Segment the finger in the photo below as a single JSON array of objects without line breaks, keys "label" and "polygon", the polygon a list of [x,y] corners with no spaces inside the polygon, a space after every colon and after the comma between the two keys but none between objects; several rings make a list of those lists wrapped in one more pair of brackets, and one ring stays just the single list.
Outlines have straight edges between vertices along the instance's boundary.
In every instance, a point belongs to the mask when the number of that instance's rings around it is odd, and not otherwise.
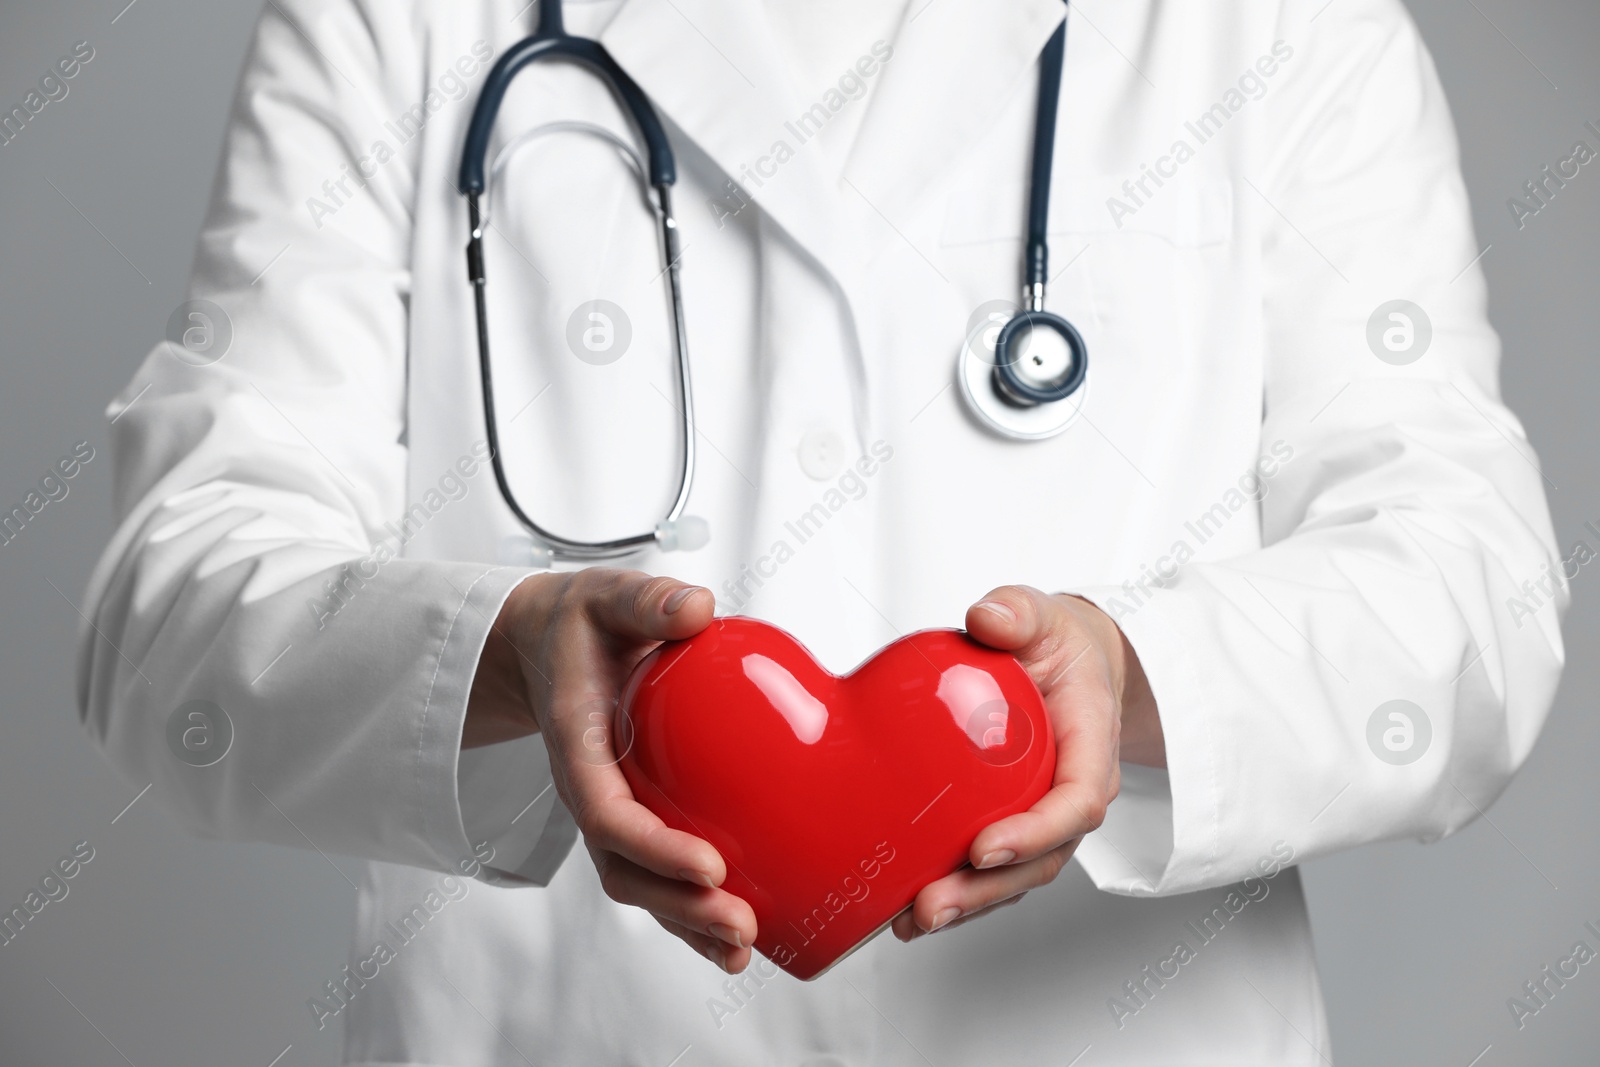
[{"label": "finger", "polygon": [[[1002,908],[1009,907],[1018,903],[1025,898],[1026,892],[997,902],[974,913],[965,915],[946,924],[939,930],[948,931]],[[895,918],[893,925],[893,930],[896,937],[903,942],[909,942],[919,937],[926,936],[926,932],[916,925],[911,912],[908,910]]]},{"label": "finger", "polygon": [[[1069,713],[1058,716],[1057,762],[1052,788],[1026,812],[1017,813],[985,827],[974,840],[968,857],[975,868],[986,869],[1005,864],[1033,860],[1100,827],[1120,783],[1120,768],[1117,762],[1115,712],[1108,697],[1099,700],[1089,697],[1076,701]],[[1054,699],[1073,699],[1071,693]]]},{"label": "finger", "polygon": [[662,877],[708,889],[720,885],[726,877],[726,865],[717,850],[701,837],[672,828],[633,798],[626,781],[616,767],[569,767],[565,771],[573,795],[567,802],[586,844],[597,850],[615,854],[633,864]]},{"label": "finger", "polygon": [[627,642],[642,643],[685,639],[703,630],[713,619],[715,608],[714,597],[710,590],[668,577],[654,577],[635,571],[594,569],[574,584],[573,594],[581,598],[585,612],[593,623],[606,632]]},{"label": "finger", "polygon": [[980,871],[970,868],[964,868],[925,887],[913,902],[911,917],[917,930],[931,932],[944,928],[959,919],[1048,883],[1057,877],[1075,850],[1078,841],[1071,841],[1033,860]]},{"label": "finger", "polygon": [[1028,810],[993,823],[975,837],[968,857],[975,868],[984,869],[1007,863],[1032,860],[1099,827],[1121,783],[1118,756],[1120,709],[1105,659],[1079,630],[1072,612],[1055,599],[1018,586],[1022,620],[1043,619],[1040,629],[1049,631],[1030,646],[1032,670],[1038,675],[1056,737],[1056,760],[1052,789]]},{"label": "finger", "polygon": [[552,685],[546,695],[542,727],[558,792],[590,845],[621,856],[664,877],[676,878],[709,887],[719,885],[726,876],[725,865],[714,847],[699,837],[667,826],[658,816],[637,802],[618,762],[623,753],[618,750],[615,729],[615,683],[603,662],[606,654],[597,648],[592,623],[567,615],[551,637],[563,651],[559,657],[549,660]]},{"label": "finger", "polygon": [[740,973],[750,962],[752,955],[751,948],[733,948],[721,941],[656,915],[655,919],[662,928],[678,937],[717,966],[730,974]]},{"label": "finger", "polygon": [[657,916],[720,941],[729,949],[745,949],[753,944],[757,934],[755,913],[747,902],[723,890],[697,886],[655,874],[620,856],[590,848],[603,890],[614,901],[646,910]]},{"label": "finger", "polygon": [[891,931],[896,938],[903,942],[909,942],[922,934],[921,930],[916,926],[911,907],[907,907],[906,909],[897,914],[891,922]]},{"label": "finger", "polygon": [[1026,892],[995,902],[975,912],[964,915],[941,928],[941,932],[947,932],[991,914],[1001,909],[1013,906],[1021,902],[1025,898]]}]

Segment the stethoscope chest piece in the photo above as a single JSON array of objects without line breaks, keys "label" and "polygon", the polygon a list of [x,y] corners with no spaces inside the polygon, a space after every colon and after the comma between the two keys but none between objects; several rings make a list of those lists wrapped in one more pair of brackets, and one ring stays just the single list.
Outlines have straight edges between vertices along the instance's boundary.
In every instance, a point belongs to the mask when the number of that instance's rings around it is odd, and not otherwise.
[{"label": "stethoscope chest piece", "polygon": [[981,329],[967,339],[960,356],[958,378],[970,410],[986,427],[1003,436],[1018,440],[1042,440],[1061,434],[1075,421],[1087,396],[1087,348],[1079,332],[1064,317],[1041,310],[1018,311],[994,335],[993,345],[987,344]]},{"label": "stethoscope chest piece", "polygon": [[968,405],[978,420],[993,432],[1015,440],[1036,441],[1059,435],[1073,423],[1087,400],[1088,347],[1075,327],[1063,316],[1045,310],[1049,272],[1048,223],[1055,134],[1065,52],[1065,20],[1047,42],[1041,55],[1032,162],[1029,185],[1022,307],[990,334],[998,315],[989,316],[971,328],[958,359],[957,375]]}]

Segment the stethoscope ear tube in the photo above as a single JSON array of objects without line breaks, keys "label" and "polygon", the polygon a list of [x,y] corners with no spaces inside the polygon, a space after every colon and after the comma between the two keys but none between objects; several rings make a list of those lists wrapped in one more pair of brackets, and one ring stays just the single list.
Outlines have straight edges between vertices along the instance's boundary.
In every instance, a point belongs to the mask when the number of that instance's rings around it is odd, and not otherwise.
[{"label": "stethoscope ear tube", "polygon": [[[674,156],[664,130],[645,94],[597,42],[565,34],[559,0],[542,0],[539,25],[534,35],[511,47],[491,69],[473,112],[460,166],[460,188],[467,200],[470,231],[467,253],[468,278],[473,287],[486,437],[495,481],[509,509],[533,539],[526,552],[518,548],[510,554],[524,557],[522,565],[545,566],[556,560],[589,561],[617,558],[654,544],[665,551],[700,548],[709,538],[704,521],[683,514],[692,485],[695,461],[695,427],[680,273],[681,250],[670,192],[676,176]],[[682,460],[677,491],[670,510],[650,532],[604,541],[585,541],[563,537],[537,524],[519,504],[507,478],[498,433],[486,298],[486,267],[483,249],[487,187],[486,158],[496,116],[511,80],[528,65],[542,58],[570,58],[587,65],[614,90],[630,114],[647,151],[648,184],[653,187],[671,309],[679,391]]]},{"label": "stethoscope ear tube", "polygon": [[585,64],[612,87],[635,123],[636,128],[645,143],[650,186],[674,185],[676,179],[675,160],[666,133],[645,93],[596,41],[567,35],[560,28],[559,5],[549,0],[542,0],[541,8],[554,12],[555,33],[548,36],[549,22],[541,20],[540,31],[510,47],[490,69],[473,111],[463,149],[458,179],[462,194],[483,193],[486,187],[486,160],[494,125],[505,94],[515,76],[529,64],[544,58],[568,58]]}]

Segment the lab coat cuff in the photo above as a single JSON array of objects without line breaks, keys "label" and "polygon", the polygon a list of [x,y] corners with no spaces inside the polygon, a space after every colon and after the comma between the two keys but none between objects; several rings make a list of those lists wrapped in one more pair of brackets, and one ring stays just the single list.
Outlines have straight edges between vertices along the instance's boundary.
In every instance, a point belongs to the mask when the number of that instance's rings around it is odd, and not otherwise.
[{"label": "lab coat cuff", "polygon": [[457,782],[463,827],[476,856],[485,862],[484,880],[507,885],[547,885],[577,839],[577,828],[555,791],[547,751],[539,734],[520,739],[460,751]]},{"label": "lab coat cuff", "polygon": [[461,739],[472,682],[492,625],[509,594],[533,572],[514,568],[498,568],[485,573],[468,587],[441,651],[424,719],[422,743],[419,747],[419,781],[433,782],[444,799],[425,808],[424,829],[445,867],[493,884],[547,886],[577,837],[576,827],[557,795],[543,742],[538,736],[462,751]]},{"label": "lab coat cuff", "polygon": [[1181,632],[1163,612],[1160,597],[1131,609],[1124,589],[1108,586],[1066,590],[1097,605],[1117,623],[1138,656],[1155,697],[1164,737],[1167,766],[1164,770],[1123,763],[1121,788],[1101,827],[1083,840],[1075,855],[1098,888],[1122,895],[1151,896],[1188,892],[1231,880],[1218,875],[1216,858],[1221,855],[1222,793],[1214,729],[1215,707],[1203,686],[1203,675],[1192,658],[1193,638]]}]

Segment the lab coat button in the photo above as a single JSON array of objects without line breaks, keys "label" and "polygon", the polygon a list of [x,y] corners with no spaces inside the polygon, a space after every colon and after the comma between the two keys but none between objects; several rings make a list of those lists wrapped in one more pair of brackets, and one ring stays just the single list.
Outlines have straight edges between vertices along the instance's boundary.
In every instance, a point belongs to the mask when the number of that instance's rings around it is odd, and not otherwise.
[{"label": "lab coat button", "polygon": [[830,429],[813,429],[804,434],[798,446],[798,457],[801,468],[807,476],[816,481],[830,480],[840,474],[846,463],[846,447],[844,439],[836,432]]}]

